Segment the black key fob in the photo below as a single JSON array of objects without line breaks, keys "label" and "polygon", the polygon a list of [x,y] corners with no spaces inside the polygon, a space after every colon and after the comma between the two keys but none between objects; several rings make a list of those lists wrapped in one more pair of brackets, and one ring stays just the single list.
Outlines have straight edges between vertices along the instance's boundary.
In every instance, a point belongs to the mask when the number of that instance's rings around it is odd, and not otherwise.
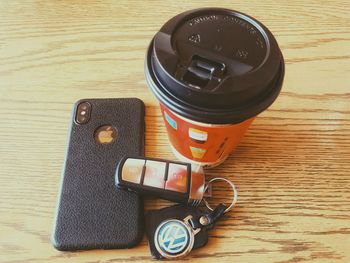
[{"label": "black key fob", "polygon": [[141,194],[155,196],[175,202],[194,206],[198,206],[203,198],[205,187],[205,175],[202,167],[181,162],[165,160],[166,159],[136,157],[125,157],[119,162],[115,178],[116,187],[130,190]]},{"label": "black key fob", "polygon": [[[191,228],[186,226],[184,219],[189,217],[198,218],[202,216],[204,213],[197,208],[180,204],[157,210],[151,210],[146,213],[146,233],[149,241],[150,251],[153,257],[158,259],[166,257],[163,253],[161,255],[162,250],[159,246],[158,241],[156,245],[157,236],[160,236],[166,252],[175,258],[180,256],[187,250],[195,249],[206,245],[208,241],[208,228],[203,228],[196,233],[191,233]],[[156,237],[156,231],[158,232]]]}]

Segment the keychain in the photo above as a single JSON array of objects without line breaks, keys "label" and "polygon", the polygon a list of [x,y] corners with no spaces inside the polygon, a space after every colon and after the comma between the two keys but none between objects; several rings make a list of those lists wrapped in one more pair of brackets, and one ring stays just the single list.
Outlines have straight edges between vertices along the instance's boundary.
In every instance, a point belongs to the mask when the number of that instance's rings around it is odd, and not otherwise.
[{"label": "keychain", "polygon": [[[193,206],[198,206],[201,202],[208,191],[213,180],[206,184],[205,183],[205,175],[202,167],[193,165],[187,163],[170,161],[162,159],[158,159],[138,157],[126,157],[119,162],[116,174],[116,183],[117,187],[122,188],[146,195],[150,195],[162,198],[168,200]],[[231,184],[231,182],[223,178],[217,178],[214,180],[224,180]]]},{"label": "keychain", "polygon": [[207,186],[216,181],[223,180],[231,185],[233,193],[233,199],[230,205],[219,204],[214,210],[204,197],[203,201],[208,210],[203,211],[196,207],[192,207],[181,204],[157,210],[149,211],[146,215],[146,230],[149,241],[151,253],[157,259],[165,258],[170,259],[178,258],[186,256],[191,250],[206,245],[208,238],[208,232],[221,217],[227,212],[232,209],[237,201],[237,192],[233,183],[227,179],[221,178],[214,178],[208,182]]},{"label": "keychain", "polygon": [[[157,210],[151,210],[146,215],[146,230],[149,241],[151,253],[157,259],[165,258],[170,259],[184,257],[193,249],[206,245],[208,238],[208,231],[214,226],[215,222],[223,216],[223,214],[232,209],[237,201],[237,192],[234,184],[230,181],[224,178],[213,178],[206,185],[204,172],[202,167],[192,165],[188,163],[170,161],[162,159],[158,159],[139,157],[125,157],[120,162],[118,166],[115,179],[117,187],[146,195],[150,195],[177,202],[181,204]],[[214,210],[205,198],[211,195],[211,185],[216,181],[224,181],[231,186],[233,193],[233,200],[229,206],[220,203]],[[207,209],[203,211],[196,207],[203,201]]]}]

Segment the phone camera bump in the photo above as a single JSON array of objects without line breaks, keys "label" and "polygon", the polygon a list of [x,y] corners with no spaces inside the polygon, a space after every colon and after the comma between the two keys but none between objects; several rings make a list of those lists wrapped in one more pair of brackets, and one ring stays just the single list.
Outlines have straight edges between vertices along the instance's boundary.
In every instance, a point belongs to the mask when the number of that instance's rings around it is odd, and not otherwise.
[{"label": "phone camera bump", "polygon": [[91,113],[91,107],[90,103],[86,102],[81,102],[77,107],[76,115],[75,119],[78,124],[83,124],[87,123],[90,119]]}]

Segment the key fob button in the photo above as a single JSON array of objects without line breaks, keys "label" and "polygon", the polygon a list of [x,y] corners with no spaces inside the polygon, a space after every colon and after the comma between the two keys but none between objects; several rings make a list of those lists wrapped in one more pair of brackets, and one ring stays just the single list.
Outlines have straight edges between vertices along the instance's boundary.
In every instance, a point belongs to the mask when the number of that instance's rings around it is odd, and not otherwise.
[{"label": "key fob button", "polygon": [[145,163],[145,160],[139,159],[134,159],[130,158],[125,161],[125,162],[122,169],[122,180],[133,183],[139,184],[141,180],[142,173],[143,167]]},{"label": "key fob button", "polygon": [[187,166],[178,164],[170,163],[169,166],[168,171],[168,175],[167,180],[165,184],[165,189],[183,193],[186,193],[187,191],[188,168]]},{"label": "key fob button", "polygon": [[143,185],[148,186],[164,189],[165,185],[165,177],[166,163],[157,161],[147,160],[145,166],[146,164],[146,167],[144,177]]}]

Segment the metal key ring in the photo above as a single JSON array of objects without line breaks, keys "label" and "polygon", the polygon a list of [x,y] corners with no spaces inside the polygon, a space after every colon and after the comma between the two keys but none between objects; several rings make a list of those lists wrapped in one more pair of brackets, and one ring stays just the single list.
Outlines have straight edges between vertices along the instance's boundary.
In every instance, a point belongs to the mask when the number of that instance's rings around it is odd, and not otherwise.
[{"label": "metal key ring", "polygon": [[[210,184],[211,184],[215,181],[224,181],[228,183],[232,188],[233,192],[233,199],[229,207],[226,208],[225,213],[232,209],[235,204],[236,204],[238,197],[237,191],[235,186],[230,180],[223,178],[217,177],[219,178],[214,178],[209,181],[206,185],[204,191],[205,192]],[[204,198],[203,199],[204,203],[207,208],[212,211],[215,210],[209,205],[208,201]]]}]

